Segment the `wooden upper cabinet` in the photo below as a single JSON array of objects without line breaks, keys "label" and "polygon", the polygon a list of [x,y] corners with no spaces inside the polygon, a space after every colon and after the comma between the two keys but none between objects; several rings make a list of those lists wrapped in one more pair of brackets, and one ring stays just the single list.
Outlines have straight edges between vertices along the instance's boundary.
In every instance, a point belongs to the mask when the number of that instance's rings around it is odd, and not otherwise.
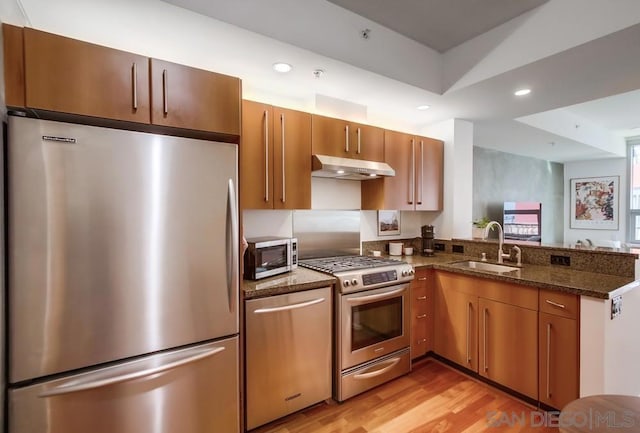
[{"label": "wooden upper cabinet", "polygon": [[238,78],[155,59],[151,59],[151,124],[182,128],[233,135],[240,135],[240,118],[241,84]]},{"label": "wooden upper cabinet", "polygon": [[150,122],[148,58],[134,54],[84,42],[24,27],[25,101],[25,105],[30,108],[119,120],[146,123]]},{"label": "wooden upper cabinet", "polygon": [[5,24],[2,25],[4,64],[5,96],[5,104],[10,107],[25,107],[24,45],[23,28]]},{"label": "wooden upper cabinet", "polygon": [[311,114],[276,107],[251,101],[242,101],[243,122],[240,152],[240,171],[241,205],[243,209],[311,209]]},{"label": "wooden upper cabinet", "polygon": [[442,210],[443,200],[443,167],[444,145],[442,141],[394,131],[386,130],[384,134],[384,159],[395,171],[395,176],[382,178],[363,183],[361,191],[361,201],[363,209],[428,210],[433,211]]},{"label": "wooden upper cabinet", "polygon": [[380,128],[348,121],[317,115],[312,115],[312,153],[315,154],[382,162],[384,160],[384,130]]},{"label": "wooden upper cabinet", "polygon": [[416,192],[415,205],[415,210],[437,211],[442,209],[443,203],[444,144],[442,141],[425,137],[416,137],[416,144],[415,148],[416,156],[416,169],[415,188]]},{"label": "wooden upper cabinet", "polygon": [[273,153],[274,199],[274,209],[311,209],[311,114],[277,107],[273,107],[273,139],[274,149]]},{"label": "wooden upper cabinet", "polygon": [[242,101],[242,129],[241,142],[239,150],[240,160],[240,204],[242,209],[273,209],[273,199],[274,195],[273,182],[273,110],[270,105],[249,101]]}]

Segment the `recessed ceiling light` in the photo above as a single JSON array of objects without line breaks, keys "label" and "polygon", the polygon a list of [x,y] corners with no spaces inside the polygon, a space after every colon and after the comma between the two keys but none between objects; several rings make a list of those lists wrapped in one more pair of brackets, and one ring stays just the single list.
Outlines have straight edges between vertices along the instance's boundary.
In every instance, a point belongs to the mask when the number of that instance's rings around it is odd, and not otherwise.
[{"label": "recessed ceiling light", "polygon": [[523,96],[528,94],[531,93],[531,89],[525,88],[521,89],[520,89],[514,92],[514,95],[519,96]]},{"label": "recessed ceiling light", "polygon": [[292,66],[287,63],[279,62],[273,64],[273,69],[278,72],[285,73],[289,72],[292,70]]},{"label": "recessed ceiling light", "polygon": [[416,107],[417,110],[421,110],[422,111],[427,110],[431,107],[428,105],[421,105]]}]

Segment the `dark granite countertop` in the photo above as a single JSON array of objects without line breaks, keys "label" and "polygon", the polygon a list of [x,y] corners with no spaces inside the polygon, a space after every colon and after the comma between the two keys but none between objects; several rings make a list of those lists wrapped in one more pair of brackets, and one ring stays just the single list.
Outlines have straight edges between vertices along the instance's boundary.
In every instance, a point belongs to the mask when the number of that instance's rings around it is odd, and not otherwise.
[{"label": "dark granite countertop", "polygon": [[[640,281],[636,281],[632,278],[574,270],[558,266],[545,266],[524,264],[517,275],[503,275],[471,269],[459,268],[450,265],[455,262],[470,260],[478,261],[478,257],[472,257],[456,254],[437,254],[431,257],[415,256],[403,256],[397,258],[411,264],[416,268],[424,267],[507,282],[554,290],[602,299],[609,299],[614,296],[635,288],[640,285]],[[509,266],[512,264],[506,261],[505,265]]]},{"label": "dark granite countertop", "polygon": [[250,299],[276,295],[324,287],[329,286],[334,284],[336,280],[333,276],[300,267],[299,266],[296,270],[283,274],[255,281],[247,280],[242,280],[242,289],[244,293],[244,299]]},{"label": "dark granite countertop", "polygon": [[[416,268],[429,268],[512,283],[553,290],[601,299],[608,299],[640,286],[640,280],[635,281],[630,277],[626,277],[574,270],[558,266],[547,266],[524,264],[517,275],[504,275],[488,272],[451,266],[451,263],[468,260],[478,260],[478,258],[457,254],[438,253],[428,258],[420,255],[406,256],[385,256],[407,262]],[[292,272],[256,281],[245,280],[242,284],[245,299],[249,299],[275,295],[324,287],[335,283],[335,277],[329,275],[304,268],[299,267]]]}]

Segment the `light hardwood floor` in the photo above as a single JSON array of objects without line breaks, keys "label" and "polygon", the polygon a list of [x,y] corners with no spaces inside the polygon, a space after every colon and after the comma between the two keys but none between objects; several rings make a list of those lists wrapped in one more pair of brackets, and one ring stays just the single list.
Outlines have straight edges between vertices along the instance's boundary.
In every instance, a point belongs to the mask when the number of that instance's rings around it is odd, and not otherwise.
[{"label": "light hardwood floor", "polygon": [[542,412],[484,384],[474,380],[432,359],[427,359],[413,366],[413,371],[405,376],[355,397],[341,404],[320,404],[257,429],[251,433],[445,433],[558,433],[558,428],[543,427]]}]

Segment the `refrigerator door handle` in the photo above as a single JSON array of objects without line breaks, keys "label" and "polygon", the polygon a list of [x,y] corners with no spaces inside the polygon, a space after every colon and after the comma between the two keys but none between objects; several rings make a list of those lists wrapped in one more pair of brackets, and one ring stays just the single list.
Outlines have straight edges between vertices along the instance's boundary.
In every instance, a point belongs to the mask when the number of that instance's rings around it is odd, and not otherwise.
[{"label": "refrigerator door handle", "polygon": [[117,374],[129,366],[125,366],[121,369],[116,369],[111,377],[104,377],[104,372],[98,372],[88,375],[80,381],[74,380],[46,391],[39,394],[38,397],[42,398],[51,397],[99,388],[105,387],[115,384],[134,380],[164,372],[212,356],[225,350],[225,347],[215,347],[217,348],[203,350],[199,347],[194,355],[192,351],[187,351],[186,356],[182,358],[166,364],[151,368],[124,374]]},{"label": "refrigerator door handle", "polygon": [[230,312],[234,311],[236,288],[238,287],[239,273],[239,241],[238,218],[236,200],[236,195],[233,180],[229,178],[228,185],[227,214],[226,228],[227,232],[226,234],[227,274],[227,284],[229,308]]}]

